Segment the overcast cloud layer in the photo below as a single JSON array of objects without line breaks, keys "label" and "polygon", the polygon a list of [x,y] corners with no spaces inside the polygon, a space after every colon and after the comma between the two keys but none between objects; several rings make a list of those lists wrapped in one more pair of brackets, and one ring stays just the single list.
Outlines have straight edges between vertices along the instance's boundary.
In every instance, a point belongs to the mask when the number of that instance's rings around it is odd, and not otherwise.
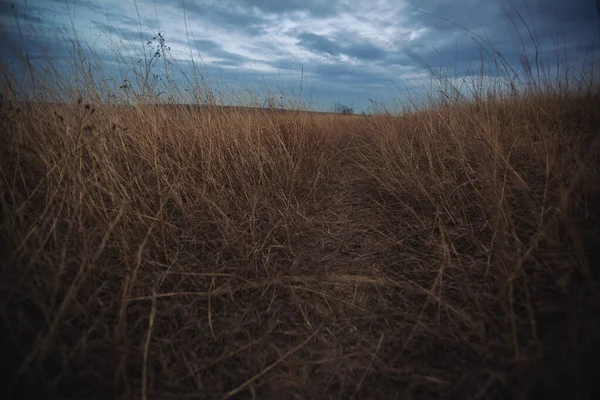
[{"label": "overcast cloud layer", "polygon": [[429,68],[447,68],[460,74],[467,74],[469,69],[478,72],[482,51],[473,35],[490,42],[516,69],[521,67],[520,54],[524,48],[532,56],[535,48],[521,17],[537,40],[541,61],[550,67],[555,64],[556,53],[567,54],[569,62],[577,64],[590,57],[590,47],[600,36],[598,1],[594,0],[536,0],[507,2],[498,0],[356,0],[336,1],[306,0],[110,0],[100,1],[78,0],[37,0],[8,2],[0,0],[0,24],[5,40],[0,45],[1,59],[12,60],[14,48],[29,52],[35,59],[37,44],[49,46],[55,59],[68,58],[68,54],[59,44],[63,38],[71,38],[73,31],[91,47],[107,70],[119,72],[115,64],[114,49],[133,58],[139,57],[141,46],[162,31],[170,50],[168,56],[186,71],[193,59],[211,77],[235,88],[259,88],[265,81],[298,92],[302,72],[304,96],[311,95],[320,108],[327,108],[339,101],[360,111],[368,107],[370,98],[385,102],[405,96],[396,86],[415,90],[428,80]]}]

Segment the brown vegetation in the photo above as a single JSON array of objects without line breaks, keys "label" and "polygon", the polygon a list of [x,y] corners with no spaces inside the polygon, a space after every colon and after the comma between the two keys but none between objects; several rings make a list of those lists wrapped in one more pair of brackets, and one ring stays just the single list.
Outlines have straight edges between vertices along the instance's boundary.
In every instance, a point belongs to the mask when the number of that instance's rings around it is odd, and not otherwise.
[{"label": "brown vegetation", "polygon": [[5,375],[8,394],[30,396],[38,391],[61,398],[378,398],[528,398],[555,395],[583,398],[597,392],[600,305],[598,288],[600,108],[597,90],[526,93],[518,98],[459,105],[400,116],[345,117],[325,114],[245,112],[208,107],[200,112],[181,107],[152,106],[120,108],[109,104],[81,102],[59,107],[40,103],[20,108],[6,90],[0,112],[1,238],[1,303]]}]

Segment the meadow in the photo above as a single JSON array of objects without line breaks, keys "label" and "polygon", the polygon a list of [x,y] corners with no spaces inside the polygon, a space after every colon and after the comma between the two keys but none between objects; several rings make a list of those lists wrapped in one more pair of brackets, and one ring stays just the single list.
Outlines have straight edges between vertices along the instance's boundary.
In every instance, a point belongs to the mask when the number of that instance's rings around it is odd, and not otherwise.
[{"label": "meadow", "polygon": [[21,99],[24,91],[45,99],[59,97],[57,84],[27,89],[3,67],[0,110],[0,204],[2,208],[0,294],[5,395],[14,397],[183,399],[188,398],[332,399],[347,398],[590,398],[598,389],[600,342],[599,259],[600,228],[600,92],[594,83],[566,86],[550,81],[515,93],[495,92],[468,100],[432,104],[419,112],[397,113],[383,109],[366,116],[225,107],[183,107],[147,102],[123,106],[101,101],[87,81],[64,89],[71,99],[62,103]]}]

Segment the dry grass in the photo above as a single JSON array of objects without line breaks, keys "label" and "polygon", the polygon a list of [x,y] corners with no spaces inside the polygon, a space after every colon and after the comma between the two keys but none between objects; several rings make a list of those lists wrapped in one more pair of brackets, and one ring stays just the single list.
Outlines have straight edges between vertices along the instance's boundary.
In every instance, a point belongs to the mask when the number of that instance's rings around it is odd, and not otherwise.
[{"label": "dry grass", "polygon": [[579,399],[597,393],[599,314],[598,283],[600,111],[598,90],[586,90],[550,94],[530,93],[511,100],[478,102],[399,116],[344,117],[324,114],[247,112],[209,107],[201,111],[156,105],[129,107],[80,102],[67,105],[21,104],[10,98],[7,88],[0,110],[2,241],[1,298],[6,386],[8,394],[30,396],[40,391],[56,398],[455,398],[531,398],[562,394]]}]

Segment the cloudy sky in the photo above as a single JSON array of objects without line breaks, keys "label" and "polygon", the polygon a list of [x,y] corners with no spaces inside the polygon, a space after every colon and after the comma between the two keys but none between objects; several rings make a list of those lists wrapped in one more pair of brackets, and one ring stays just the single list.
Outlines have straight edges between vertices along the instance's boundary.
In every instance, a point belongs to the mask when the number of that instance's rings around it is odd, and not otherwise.
[{"label": "cloudy sky", "polygon": [[[450,71],[460,77],[479,73],[482,55],[489,61],[489,44],[483,51],[480,44],[487,40],[516,69],[521,69],[523,48],[533,58],[535,48],[529,32],[537,39],[540,61],[550,69],[555,68],[557,52],[570,63],[577,65],[598,55],[590,53],[592,43],[599,44],[600,14],[598,0],[394,0],[98,0],[46,0],[12,1],[0,0],[0,28],[5,39],[0,45],[2,60],[15,60],[15,51],[28,54],[34,59],[40,56],[39,48],[47,48],[57,60],[70,57],[63,44],[75,35],[95,54],[105,70],[117,74],[123,71],[123,61],[117,62],[115,52],[119,53],[133,64],[143,50],[151,52],[149,43],[160,31],[170,49],[166,57],[188,74],[193,61],[212,80],[238,91],[248,88],[260,91],[266,84],[274,88],[281,87],[296,97],[302,80],[304,97],[311,97],[316,108],[329,108],[336,102],[351,106],[357,111],[368,109],[371,99],[386,103],[406,100],[406,90],[417,98],[430,79],[432,71]],[[488,78],[493,79],[494,72],[490,69]]]}]

